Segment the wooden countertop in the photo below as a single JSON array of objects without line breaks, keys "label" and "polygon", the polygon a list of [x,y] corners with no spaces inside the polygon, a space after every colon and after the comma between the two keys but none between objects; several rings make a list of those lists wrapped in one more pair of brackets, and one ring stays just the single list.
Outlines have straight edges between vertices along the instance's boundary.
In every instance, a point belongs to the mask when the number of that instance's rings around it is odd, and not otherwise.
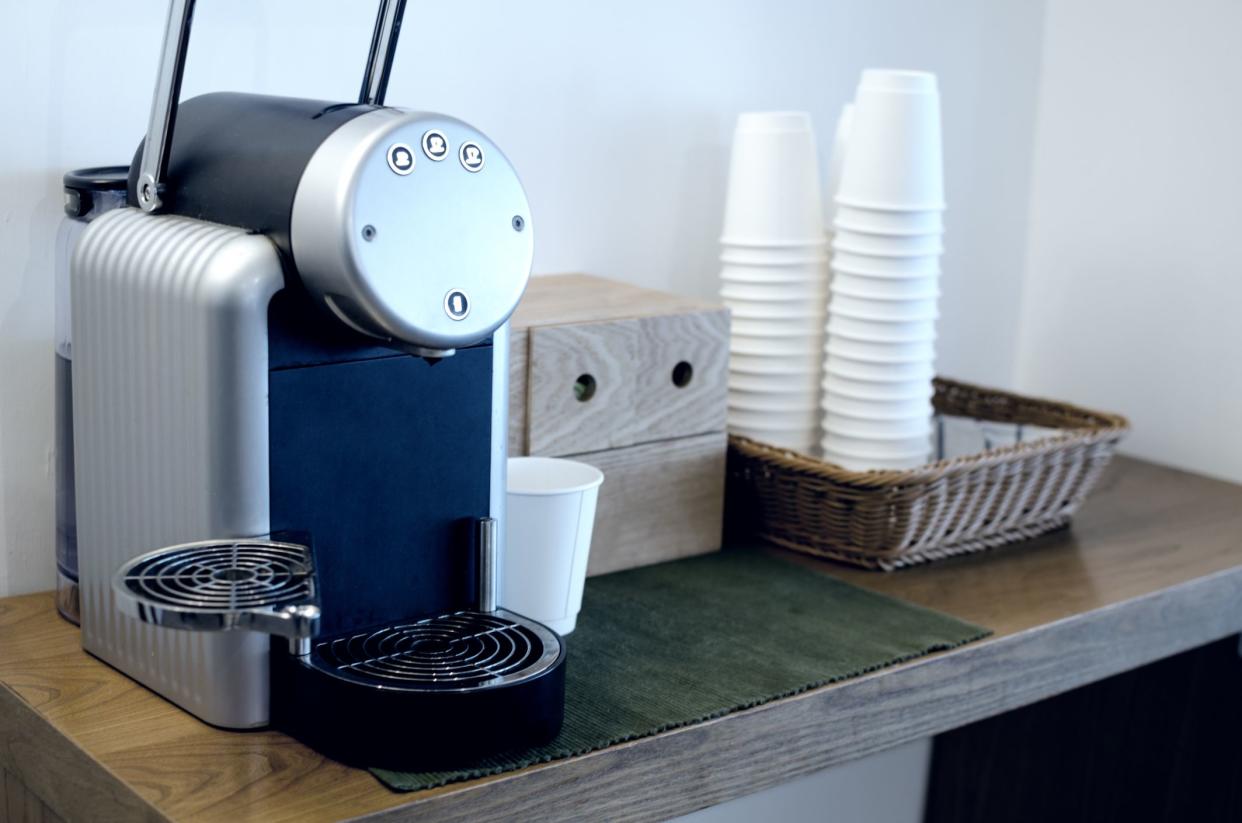
[{"label": "wooden countertop", "polygon": [[366,816],[375,820],[473,820],[525,818],[660,819],[701,808],[857,757],[972,722],[1242,631],[1242,487],[1125,458],[1118,459],[1070,529],[1015,547],[887,575],[851,570],[781,553],[793,562],[991,627],[996,635],[984,641],[695,726],[510,774],[413,794],[393,794],[365,772],[342,767],[276,732],[231,733],[208,727],[79,650],[77,630],[57,618],[48,593],[0,600],[0,767],[41,800],[49,812],[69,820],[137,819],[307,821]]}]

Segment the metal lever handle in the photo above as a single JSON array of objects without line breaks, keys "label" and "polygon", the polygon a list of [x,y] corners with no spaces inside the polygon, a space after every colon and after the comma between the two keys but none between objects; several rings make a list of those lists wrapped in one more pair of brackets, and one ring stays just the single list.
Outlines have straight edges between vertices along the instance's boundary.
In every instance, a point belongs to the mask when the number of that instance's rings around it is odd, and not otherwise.
[{"label": "metal lever handle", "polygon": [[358,101],[361,104],[384,105],[391,68],[394,58],[405,8],[406,0],[380,0],[371,46]]},{"label": "metal lever handle", "polygon": [[146,212],[155,212],[163,205],[161,196],[168,165],[172,137],[183,75],[195,0],[170,0],[169,10],[162,52],[138,177],[136,194],[139,206]]},{"label": "metal lever handle", "polygon": [[[191,29],[193,12],[196,0],[170,0],[164,40],[145,142],[139,169],[136,194],[139,207],[149,213],[157,212],[163,205],[162,198],[171,151],[171,146]],[[406,0],[380,0],[376,23],[365,71],[359,103],[381,106],[384,101],[405,7]]]}]

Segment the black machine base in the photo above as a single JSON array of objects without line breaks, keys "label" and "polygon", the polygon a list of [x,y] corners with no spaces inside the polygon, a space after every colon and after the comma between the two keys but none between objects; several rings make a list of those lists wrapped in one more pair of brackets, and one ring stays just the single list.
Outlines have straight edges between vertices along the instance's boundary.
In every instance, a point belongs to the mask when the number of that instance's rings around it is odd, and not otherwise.
[{"label": "black machine base", "polygon": [[438,770],[462,767],[489,756],[548,743],[560,730],[563,717],[566,653],[561,639],[546,627],[504,610],[493,612],[463,611],[313,642],[307,654],[293,654],[284,640],[272,642],[272,724],[328,756],[352,766],[407,770]]}]

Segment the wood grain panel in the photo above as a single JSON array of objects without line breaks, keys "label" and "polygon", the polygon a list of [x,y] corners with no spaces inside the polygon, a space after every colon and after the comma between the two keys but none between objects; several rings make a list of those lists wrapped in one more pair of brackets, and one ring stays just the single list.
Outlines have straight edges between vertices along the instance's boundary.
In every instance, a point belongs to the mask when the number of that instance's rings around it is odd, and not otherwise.
[{"label": "wood grain panel", "polygon": [[527,406],[529,333],[526,329],[511,331],[510,335],[508,450],[510,455],[519,456],[528,454],[527,439]]},{"label": "wood grain panel", "polygon": [[720,310],[720,302],[638,287],[610,279],[582,274],[564,274],[533,277],[511,320],[513,329],[524,329],[538,326],[598,322],[649,316],[679,314]]},{"label": "wood grain panel", "polygon": [[57,618],[50,593],[0,600],[0,767],[11,771],[65,820],[103,820],[314,821],[373,815],[382,820],[662,819],[730,799],[848,760],[987,717],[1242,631],[1242,488],[1122,457],[1080,512],[1073,528],[1020,546],[888,575],[860,572],[811,561],[809,568],[991,626],[997,635],[986,641],[695,726],[502,776],[406,795],[391,793],[366,773],[333,763],[277,732],[233,733],[208,727],[79,650],[77,629]]},{"label": "wood grain panel", "polygon": [[[722,311],[703,314],[685,314],[591,323],[535,327],[529,330],[527,441],[529,454],[560,456],[618,448],[648,442],[724,430],[726,404],[728,314]],[[595,382],[595,395],[585,402],[576,397],[573,386],[581,375],[589,375]],[[689,384],[679,388],[673,381],[673,369],[683,361],[694,369]]]},{"label": "wood grain panel", "polygon": [[[634,357],[634,442],[646,442],[726,430],[729,318],[727,310],[671,316],[644,317],[639,320],[638,347]],[[692,368],[689,384],[678,388],[673,379],[674,370],[682,362]]]},{"label": "wood grain panel", "polygon": [[5,773],[6,812],[15,820],[27,819],[24,815],[43,814],[33,803],[48,804],[47,809],[53,816],[72,821],[159,821],[167,819],[130,788],[118,783],[100,762],[81,748],[72,744],[5,683],[0,689],[0,767]]},{"label": "wood grain panel", "polygon": [[[640,327],[638,319],[613,322],[536,327],[529,330],[527,444],[530,455],[558,456],[630,445],[634,437],[633,359]],[[589,399],[579,400],[574,390],[575,382],[584,374],[594,381],[594,394]]]},{"label": "wood grain panel", "polygon": [[6,823],[63,823],[63,818],[57,815],[33,793],[11,772],[3,771],[0,775],[0,810]]},{"label": "wood grain panel", "polygon": [[718,550],[721,544],[727,436],[722,431],[699,436],[639,445],[621,449],[574,456],[574,459],[596,466],[605,473],[605,482],[600,492],[587,575],[595,575]]}]

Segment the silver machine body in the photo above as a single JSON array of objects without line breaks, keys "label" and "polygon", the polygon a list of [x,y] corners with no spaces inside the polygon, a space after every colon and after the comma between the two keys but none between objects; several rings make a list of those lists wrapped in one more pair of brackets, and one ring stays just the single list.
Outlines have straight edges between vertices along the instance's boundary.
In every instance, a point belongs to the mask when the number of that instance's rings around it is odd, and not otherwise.
[{"label": "silver machine body", "polygon": [[[187,632],[146,624],[125,610],[111,586],[116,571],[127,561],[159,547],[226,536],[249,537],[268,534],[268,303],[284,283],[280,258],[270,240],[238,229],[175,216],[148,216],[135,209],[119,209],[94,222],[78,244],[73,263],[75,362],[73,376],[83,648],[209,723],[228,728],[255,728],[269,723],[268,636],[254,632]],[[491,515],[504,523],[508,374],[508,324],[493,335]]]},{"label": "silver machine body", "polygon": [[[269,534],[269,304],[293,280],[324,308],[324,323],[340,322],[392,349],[437,359],[492,337],[489,552],[502,552],[505,488],[509,317],[526,287],[533,253],[533,234],[524,189],[502,152],[483,133],[452,117],[374,106],[328,133],[305,165],[289,215],[288,249],[249,228],[178,215],[158,215],[162,184],[158,157],[140,170],[136,207],[118,209],[91,223],[78,244],[72,262],[74,440],[84,648],[210,724],[237,729],[265,726],[270,720],[269,635],[258,631],[188,631],[168,628],[117,594],[117,569],[158,548],[223,538],[262,538]],[[179,82],[161,76],[144,156],[167,154]],[[164,60],[183,60],[191,3],[173,0]],[[382,3],[364,94],[390,34],[392,4]],[[423,146],[428,135],[445,137],[446,156],[434,157]]]},{"label": "silver machine body", "polygon": [[205,633],[176,631],[145,624],[120,610],[111,583],[118,566],[150,549],[223,535],[248,536],[268,533],[267,304],[283,284],[282,264],[270,240],[241,230],[173,216],[151,217],[133,209],[119,209],[94,223],[78,243],[72,266],[74,359],[74,430],[80,555],[81,625],[84,648],[209,723],[234,729],[266,725],[269,716],[268,637],[250,632]]}]

